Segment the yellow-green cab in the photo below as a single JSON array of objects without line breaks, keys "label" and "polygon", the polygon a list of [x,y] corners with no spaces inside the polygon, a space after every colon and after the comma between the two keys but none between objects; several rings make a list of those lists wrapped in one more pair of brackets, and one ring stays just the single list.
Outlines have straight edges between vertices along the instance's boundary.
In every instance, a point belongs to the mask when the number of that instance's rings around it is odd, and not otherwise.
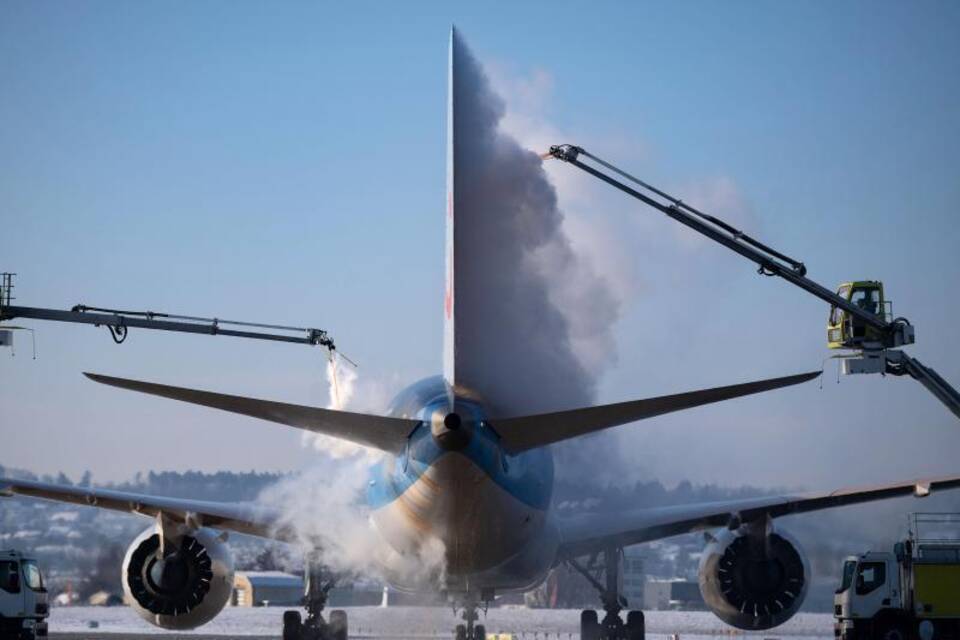
[{"label": "yellow-green cab", "polygon": [[[883,339],[881,332],[850,313],[836,306],[832,306],[828,320],[827,331],[828,347],[832,349],[860,349],[865,342],[877,342]],[[841,284],[837,291],[838,296],[855,305],[888,321],[891,314],[891,303],[884,298],[883,285],[880,281],[854,281]]]}]

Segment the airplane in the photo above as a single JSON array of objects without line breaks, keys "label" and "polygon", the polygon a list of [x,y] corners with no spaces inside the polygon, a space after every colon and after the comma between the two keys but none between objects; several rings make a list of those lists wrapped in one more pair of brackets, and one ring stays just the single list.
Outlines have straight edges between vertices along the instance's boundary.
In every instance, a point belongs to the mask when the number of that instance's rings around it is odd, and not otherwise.
[{"label": "airplane", "polygon": [[[377,561],[387,581],[398,590],[443,592],[464,620],[456,626],[456,640],[486,640],[478,611],[500,594],[534,589],[557,567],[566,564],[588,576],[598,592],[605,618],[592,609],[580,613],[582,640],[643,640],[643,612],[627,612],[618,576],[624,547],[702,530],[707,541],[698,572],[705,603],[721,620],[740,629],[765,630],[782,624],[799,610],[811,579],[810,565],[795,538],[774,523],[777,517],[908,495],[924,496],[935,490],[960,487],[960,476],[906,481],[853,489],[636,509],[616,514],[581,513],[563,518],[552,509],[555,444],[660,415],[800,384],[820,375],[813,372],[612,404],[527,413],[502,412],[503,399],[477,379],[464,340],[475,340],[475,311],[461,302],[472,295],[462,274],[474,268],[463,255],[471,251],[470,220],[458,219],[458,212],[473,211],[465,202],[458,167],[468,159],[465,144],[472,94],[458,77],[474,72],[470,55],[456,30],[451,30],[449,55],[447,227],[443,374],[417,382],[400,393],[384,416],[296,405],[90,373],[84,375],[99,383],[249,416],[341,439],[381,451],[386,455],[370,470],[366,502],[382,548]],[[230,600],[234,566],[225,542],[228,531],[293,542],[278,505],[199,501],[2,478],[0,492],[139,514],[155,521],[130,544],[122,565],[123,588],[136,613],[159,628],[192,629],[213,620]],[[320,562],[307,562],[307,619],[295,610],[283,615],[284,639],[348,640],[347,619],[342,610],[323,617],[327,591],[335,578]],[[438,541],[442,550],[443,570],[411,574],[408,570],[427,544]],[[497,375],[509,383],[512,371],[502,370]],[[323,504],[317,504],[316,517],[323,518]]]}]

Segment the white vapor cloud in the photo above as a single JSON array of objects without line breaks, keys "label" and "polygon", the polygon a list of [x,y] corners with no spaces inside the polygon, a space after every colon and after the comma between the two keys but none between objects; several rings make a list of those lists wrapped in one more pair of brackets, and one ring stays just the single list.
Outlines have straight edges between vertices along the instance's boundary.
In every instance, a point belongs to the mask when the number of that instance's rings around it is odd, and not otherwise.
[{"label": "white vapor cloud", "polygon": [[[569,232],[566,215],[559,207],[557,190],[537,152],[519,142],[510,129],[523,129],[533,145],[547,145],[554,133],[547,129],[524,125],[522,119],[507,120],[510,112],[490,83],[483,69],[461,42],[455,46],[454,100],[455,230],[457,241],[455,268],[457,382],[480,393],[495,416],[521,415],[595,405],[599,378],[615,360],[614,326],[620,314],[621,298]],[[557,447],[561,471],[587,468],[578,458],[605,441],[593,439]],[[536,107],[552,82],[547,74],[540,74],[520,92],[519,102]]]}]

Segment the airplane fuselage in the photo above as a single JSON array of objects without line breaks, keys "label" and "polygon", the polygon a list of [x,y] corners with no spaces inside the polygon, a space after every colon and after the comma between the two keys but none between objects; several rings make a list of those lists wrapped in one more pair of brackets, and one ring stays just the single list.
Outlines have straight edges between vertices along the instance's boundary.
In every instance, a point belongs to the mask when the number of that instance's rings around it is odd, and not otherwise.
[{"label": "airplane fuselage", "polygon": [[[404,452],[384,459],[373,468],[366,492],[374,523],[390,549],[380,561],[388,578],[398,589],[421,590],[428,586],[450,592],[464,592],[528,590],[542,581],[555,561],[559,537],[549,515],[553,484],[553,459],[548,447],[513,455],[505,451],[493,426],[487,421],[482,402],[467,391],[451,389],[440,376],[419,381],[399,394],[389,410],[392,416],[419,419]],[[429,553],[442,553],[442,575],[425,575],[410,571],[410,561]]]}]

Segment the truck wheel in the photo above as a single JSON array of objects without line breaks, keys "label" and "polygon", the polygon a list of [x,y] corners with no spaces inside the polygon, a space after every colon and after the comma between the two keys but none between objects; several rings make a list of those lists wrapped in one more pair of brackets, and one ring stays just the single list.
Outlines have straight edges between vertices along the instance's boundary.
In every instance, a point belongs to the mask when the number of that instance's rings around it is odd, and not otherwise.
[{"label": "truck wheel", "polygon": [[878,637],[882,640],[907,640],[907,633],[902,623],[896,620],[890,620],[879,623],[878,626]]},{"label": "truck wheel", "polygon": [[873,640],[874,636],[873,633],[875,625],[867,621],[860,620],[858,621],[854,621],[852,627],[848,629],[841,635],[840,640]]}]

